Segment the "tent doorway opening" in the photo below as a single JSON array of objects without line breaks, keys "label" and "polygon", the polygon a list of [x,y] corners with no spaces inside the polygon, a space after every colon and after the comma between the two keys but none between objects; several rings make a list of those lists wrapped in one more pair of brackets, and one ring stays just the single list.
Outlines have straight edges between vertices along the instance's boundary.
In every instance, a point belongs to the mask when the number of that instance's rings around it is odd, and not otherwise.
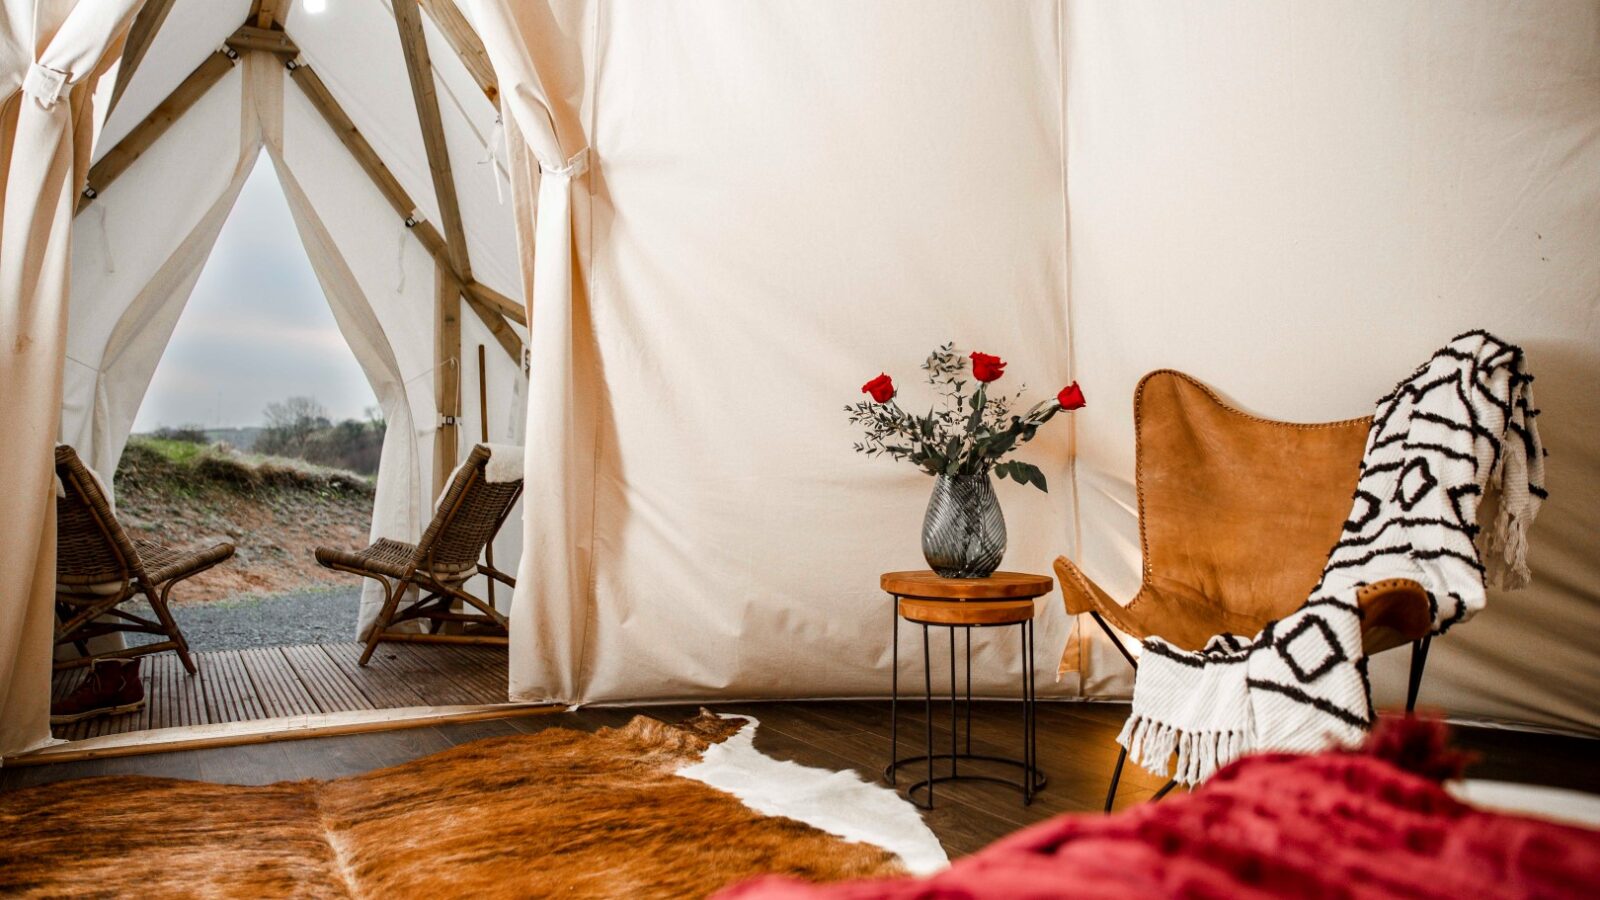
[{"label": "tent doorway opening", "polygon": [[[146,703],[131,713],[52,724],[55,738],[80,740],[156,730],[259,722],[302,716],[370,716],[401,708],[496,704],[504,701],[505,650],[476,647],[387,645],[364,667],[358,635],[365,579],[319,566],[315,548],[362,549],[372,538],[377,475],[389,424],[370,381],[348,344],[309,259],[271,157],[261,153],[244,181],[154,369],[112,480],[116,520],[136,546],[146,540],[184,551],[231,543],[233,557],[178,584],[168,604],[198,671],[190,675],[176,651],[156,652],[139,658]],[[55,672],[53,693],[58,702],[83,686],[89,670],[68,667]],[[147,619],[159,619],[148,601],[138,596],[120,608]],[[164,635],[125,633],[120,638],[129,648],[168,640]]]}]

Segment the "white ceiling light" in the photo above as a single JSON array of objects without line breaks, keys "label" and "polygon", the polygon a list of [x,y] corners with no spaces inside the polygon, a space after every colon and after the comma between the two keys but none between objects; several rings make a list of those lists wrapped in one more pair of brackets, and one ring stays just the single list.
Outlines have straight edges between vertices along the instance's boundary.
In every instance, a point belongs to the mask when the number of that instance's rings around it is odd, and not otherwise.
[{"label": "white ceiling light", "polygon": [[326,11],[327,0],[304,0],[303,8],[306,13],[313,14],[318,14]]}]

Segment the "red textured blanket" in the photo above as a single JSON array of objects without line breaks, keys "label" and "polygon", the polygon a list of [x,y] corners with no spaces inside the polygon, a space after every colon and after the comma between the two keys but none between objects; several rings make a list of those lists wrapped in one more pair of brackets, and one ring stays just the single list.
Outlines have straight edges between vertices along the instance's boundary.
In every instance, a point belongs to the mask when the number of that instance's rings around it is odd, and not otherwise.
[{"label": "red textured blanket", "polygon": [[820,886],[767,877],[720,894],[721,900],[793,900],[879,898],[1193,897],[1238,898],[1258,897],[1589,898],[1600,896],[1600,831],[1478,810],[1453,799],[1439,785],[1439,743],[1418,753],[1416,741],[1376,749],[1412,771],[1373,755],[1339,752],[1308,756],[1265,753],[1226,767],[1193,793],[1141,805],[1116,815],[1067,814],[1014,834],[928,878],[875,880]]}]

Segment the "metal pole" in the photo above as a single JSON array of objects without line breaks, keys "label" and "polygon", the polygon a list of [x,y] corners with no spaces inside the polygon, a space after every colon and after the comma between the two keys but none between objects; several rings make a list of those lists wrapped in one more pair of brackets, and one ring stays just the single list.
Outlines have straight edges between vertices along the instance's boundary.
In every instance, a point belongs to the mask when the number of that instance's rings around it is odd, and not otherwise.
[{"label": "metal pole", "polygon": [[958,708],[956,685],[956,665],[954,631],[954,625],[947,627],[949,646],[950,691],[951,743],[951,778],[956,777],[958,770],[958,737],[959,733],[957,716]]},{"label": "metal pole", "polygon": [[925,722],[926,734],[925,747],[927,770],[928,803],[927,808],[931,809],[934,804],[934,776],[933,757],[934,753],[932,716],[931,670],[928,625],[922,624],[924,659],[925,691]]},{"label": "metal pole", "polygon": [[887,779],[890,784],[895,784],[897,771],[896,765],[898,761],[897,755],[898,695],[898,597],[891,595],[892,656],[893,660],[891,706],[891,746],[890,763],[887,772]]},{"label": "metal pole", "polygon": [[971,744],[972,734],[971,661],[971,639],[972,625],[964,627],[965,635],[965,719],[965,738],[966,752],[970,755],[972,751]]}]

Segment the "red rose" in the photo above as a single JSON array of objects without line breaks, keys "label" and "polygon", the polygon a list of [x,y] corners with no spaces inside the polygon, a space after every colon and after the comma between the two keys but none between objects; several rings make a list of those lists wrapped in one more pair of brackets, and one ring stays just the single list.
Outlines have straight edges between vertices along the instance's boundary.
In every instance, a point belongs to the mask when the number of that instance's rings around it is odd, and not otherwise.
[{"label": "red rose", "polygon": [[871,380],[862,387],[862,392],[870,394],[875,402],[884,403],[892,399],[897,393],[891,378],[885,374],[880,373],[877,377]]},{"label": "red rose", "polygon": [[1061,409],[1070,411],[1084,407],[1086,403],[1083,393],[1075,381],[1061,390],[1056,397]]},{"label": "red rose", "polygon": [[998,357],[980,352],[974,352],[970,355],[974,377],[980,382],[987,383],[999,379],[1004,373],[1006,363]]}]

